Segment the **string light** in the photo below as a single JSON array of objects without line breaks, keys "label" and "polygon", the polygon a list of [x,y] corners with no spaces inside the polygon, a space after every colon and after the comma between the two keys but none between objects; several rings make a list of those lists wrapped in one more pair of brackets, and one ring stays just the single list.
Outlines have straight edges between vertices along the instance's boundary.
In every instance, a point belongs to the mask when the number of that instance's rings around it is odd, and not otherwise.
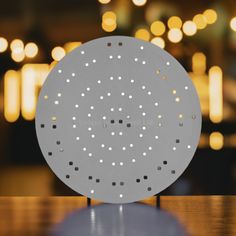
[{"label": "string light", "polygon": [[169,28],[170,29],[175,28],[180,29],[182,26],[182,21],[180,17],[176,16],[173,16],[169,18],[167,23]]},{"label": "string light", "polygon": [[150,35],[149,31],[143,28],[139,29],[135,32],[135,37],[142,40],[147,41],[151,40],[150,39]]},{"label": "string light", "polygon": [[38,52],[38,47],[35,43],[31,42],[29,43],[27,43],[25,47],[25,54],[27,57],[32,58],[36,56]]},{"label": "string light", "polygon": [[230,26],[233,31],[236,31],[236,17],[233,17],[230,22]]},{"label": "string light", "polygon": [[198,14],[194,16],[193,21],[196,25],[197,27],[197,29],[203,29],[207,26],[207,22],[205,16],[202,15],[202,14]]},{"label": "string light", "polygon": [[135,4],[134,5],[138,6],[142,6],[146,4],[147,0],[133,0],[131,1]]},{"label": "string light", "polygon": [[196,34],[197,30],[197,28],[196,24],[192,21],[186,21],[183,25],[183,31],[185,35],[190,36],[194,36],[192,35]]},{"label": "string light", "polygon": [[182,40],[183,36],[183,34],[181,30],[179,29],[170,29],[168,33],[168,38],[171,42],[176,43],[180,42]]},{"label": "string light", "polygon": [[204,11],[203,16],[205,17],[207,24],[212,24],[216,22],[217,18],[217,14],[215,10],[211,9],[208,9]]},{"label": "string light", "polygon": [[0,53],[5,52],[7,50],[8,44],[7,40],[5,38],[1,37],[0,38]]},{"label": "string light", "polygon": [[165,42],[163,38],[159,37],[154,37],[151,41],[151,43],[156,44],[154,45],[161,47],[159,48],[164,48],[165,46]]},{"label": "string light", "polygon": [[55,47],[54,47],[51,53],[52,58],[56,61],[60,61],[65,55],[66,54],[64,48],[63,48],[59,46]]},{"label": "string light", "polygon": [[166,29],[166,28],[163,22],[159,21],[154,21],[151,25],[150,29],[153,35],[154,34],[155,36],[159,36],[163,35]]}]

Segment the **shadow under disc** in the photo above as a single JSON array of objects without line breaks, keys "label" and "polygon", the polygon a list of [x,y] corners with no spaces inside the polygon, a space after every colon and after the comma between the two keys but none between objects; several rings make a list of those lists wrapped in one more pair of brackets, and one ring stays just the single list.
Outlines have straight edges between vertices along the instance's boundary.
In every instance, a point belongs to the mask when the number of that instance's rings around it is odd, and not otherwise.
[{"label": "shadow under disc", "polygon": [[54,236],[122,236],[152,236],[156,235],[165,236],[186,236],[187,234],[183,226],[178,221],[178,220],[168,213],[150,206],[135,203],[133,204],[116,205],[106,204],[75,211],[68,216],[59,224],[54,228],[51,235]]}]

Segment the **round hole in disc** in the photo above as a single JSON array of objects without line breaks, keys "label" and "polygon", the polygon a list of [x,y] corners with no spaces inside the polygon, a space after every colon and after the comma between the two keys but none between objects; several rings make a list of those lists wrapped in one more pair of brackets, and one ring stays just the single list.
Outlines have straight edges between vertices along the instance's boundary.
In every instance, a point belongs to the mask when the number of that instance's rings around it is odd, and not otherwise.
[{"label": "round hole in disc", "polygon": [[[40,147],[51,168],[64,183],[73,189],[88,197],[111,203],[123,203],[134,202],[148,197],[161,191],[171,185],[183,172],[192,158],[197,146],[201,129],[201,118],[200,107],[195,89],[187,74],[178,61],[165,51],[148,42],[125,36],[110,36],[85,43],[63,58],[49,74],[46,82],[41,89],[37,106],[36,121],[36,129]],[[140,184],[134,184],[137,179],[140,179]],[[60,146],[55,143],[60,140]],[[94,178],[88,180],[88,175]],[[54,115],[56,120],[51,120]],[[73,165],[67,164],[71,161]],[[127,147],[123,151],[122,147]]]}]

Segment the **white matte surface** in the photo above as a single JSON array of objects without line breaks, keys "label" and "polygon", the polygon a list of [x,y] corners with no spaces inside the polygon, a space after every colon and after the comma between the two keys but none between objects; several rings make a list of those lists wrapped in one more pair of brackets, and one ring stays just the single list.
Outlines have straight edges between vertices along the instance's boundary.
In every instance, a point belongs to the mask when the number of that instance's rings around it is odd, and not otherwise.
[{"label": "white matte surface", "polygon": [[201,127],[201,115],[199,101],[194,86],[182,66],[167,52],[152,44],[128,37],[120,36],[113,36],[94,40],[84,44],[73,51],[62,59],[49,75],[41,91],[37,108],[36,127],[39,143],[44,156],[49,165],[57,176],[67,185],[79,193],[105,202],[116,203],[123,203],[136,201],[158,193],[174,182],[182,173],[188,165],[194,155],[199,139]]}]

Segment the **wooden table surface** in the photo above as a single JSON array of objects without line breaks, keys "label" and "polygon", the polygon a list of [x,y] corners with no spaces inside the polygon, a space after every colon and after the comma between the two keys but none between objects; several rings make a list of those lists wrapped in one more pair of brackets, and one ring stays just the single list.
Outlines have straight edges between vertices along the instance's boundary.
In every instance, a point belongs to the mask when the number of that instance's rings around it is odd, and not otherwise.
[{"label": "wooden table surface", "polygon": [[[88,202],[85,197],[0,197],[0,236],[10,235],[39,236],[46,235],[50,228],[61,222],[66,215],[74,210],[87,207]],[[190,235],[195,236],[236,236],[236,196],[161,196],[159,200],[160,204],[160,208],[172,213],[186,228]],[[154,206],[156,206],[156,198],[152,197],[141,202]],[[99,204],[99,203],[91,200],[91,205]]]}]

